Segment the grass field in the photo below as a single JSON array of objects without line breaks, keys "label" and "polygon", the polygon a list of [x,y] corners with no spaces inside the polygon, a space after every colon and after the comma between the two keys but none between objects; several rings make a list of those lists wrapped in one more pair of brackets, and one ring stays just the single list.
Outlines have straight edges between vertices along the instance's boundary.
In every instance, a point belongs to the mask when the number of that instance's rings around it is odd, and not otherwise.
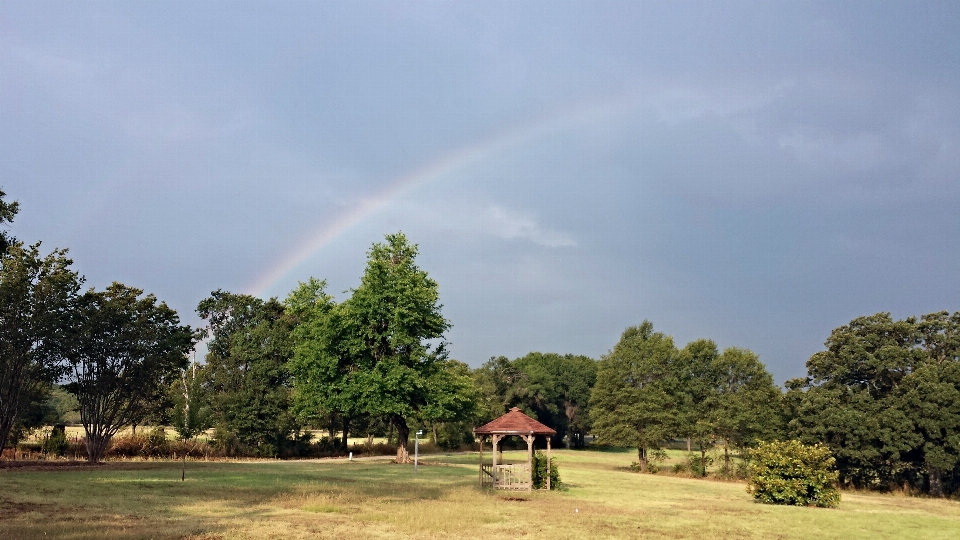
[{"label": "grass field", "polygon": [[[180,482],[180,463],[148,462],[113,463],[98,467],[0,470],[0,539],[62,538],[79,539],[120,538],[183,538],[198,539],[267,538],[585,538],[843,538],[960,539],[960,502],[869,493],[844,493],[839,509],[781,507],[755,504],[740,483],[712,481],[628,472],[633,453],[555,451],[567,490],[558,492],[510,493],[478,490],[475,454],[428,455],[415,477],[412,466],[394,465],[383,459],[355,460],[216,462],[187,462],[187,481]],[[521,459],[526,454],[507,452],[507,458]]]}]

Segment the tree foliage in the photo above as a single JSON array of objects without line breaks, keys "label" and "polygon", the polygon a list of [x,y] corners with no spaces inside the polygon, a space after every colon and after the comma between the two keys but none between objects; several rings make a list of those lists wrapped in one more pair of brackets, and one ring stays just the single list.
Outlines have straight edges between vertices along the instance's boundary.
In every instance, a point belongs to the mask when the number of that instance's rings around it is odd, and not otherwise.
[{"label": "tree foliage", "polygon": [[861,487],[890,487],[911,485],[937,495],[960,488],[960,320],[960,313],[939,312],[895,321],[888,312],[860,317],[833,331],[826,343],[826,350],[814,354],[807,363],[808,378],[790,381],[787,399],[792,434],[804,442],[824,442],[836,457],[841,483]]},{"label": "tree foliage", "polygon": [[584,447],[584,435],[590,427],[589,402],[592,388],[596,382],[597,362],[586,356],[531,352],[513,363],[525,375],[521,380],[527,383],[514,389],[512,405],[519,405],[533,415],[536,419],[557,430],[556,441],[558,445],[566,438],[568,446]]},{"label": "tree foliage", "polygon": [[179,377],[170,384],[169,392],[172,398],[173,408],[171,416],[171,423],[181,439],[186,441],[195,437],[211,427],[210,412],[206,397],[206,393],[203,385],[205,380],[205,367],[193,361],[191,364],[180,371]]},{"label": "tree foliage", "polygon": [[140,422],[153,403],[164,397],[168,385],[186,364],[187,355],[194,345],[194,335],[189,326],[182,326],[175,311],[151,295],[142,296],[143,290],[114,283],[101,293],[92,289],[79,298],[74,314],[70,349],[67,356],[71,369],[69,388],[77,395],[81,419],[86,433],[88,459],[94,463],[101,459],[111,439],[121,427]]},{"label": "tree foliage", "polygon": [[660,448],[664,442],[674,437],[680,430],[681,404],[677,397],[676,365],[679,354],[671,338],[653,330],[653,325],[645,320],[640,326],[627,328],[612,351],[600,360],[597,373],[597,381],[592,393],[590,405],[593,422],[593,433],[606,444],[637,447],[640,469],[646,471],[648,464],[648,451]]},{"label": "tree foliage", "polygon": [[511,408],[518,405],[528,393],[529,379],[528,375],[506,357],[500,356],[491,358],[479,368],[472,372],[472,378],[480,394],[478,408],[478,421],[482,424],[490,421],[504,414]]},{"label": "tree foliage", "polygon": [[298,322],[291,335],[295,354],[287,365],[294,380],[293,395],[293,410],[301,422],[316,424],[323,417],[329,424],[332,439],[336,420],[340,421],[343,431],[343,445],[349,436],[350,420],[364,413],[358,398],[359,392],[354,374],[357,363],[346,328],[345,306],[339,305],[325,292],[326,282],[311,278],[305,283],[301,283],[288,297],[286,303],[288,310],[295,314]]},{"label": "tree foliage", "polygon": [[[39,243],[28,247],[20,242],[13,242],[0,255],[0,449],[6,444],[11,431],[15,426],[28,427],[31,422],[24,416],[31,404],[42,405],[49,387],[63,372],[66,332],[70,325],[71,304],[79,290],[81,279],[70,267],[72,261],[66,257],[66,250],[56,250],[45,256],[40,255]],[[0,210],[0,218],[6,219],[16,210],[4,205]]]},{"label": "tree foliage", "polygon": [[[17,201],[7,202],[3,200],[6,195],[0,188],[0,226],[12,222],[19,210],[19,205]],[[9,245],[15,243],[15,239],[8,235],[5,230],[0,230],[0,254],[4,253]]]},{"label": "tree foliage", "polygon": [[[685,437],[695,442],[700,453],[696,463],[708,463],[707,452],[721,441],[724,445],[724,471],[729,471],[731,446],[743,454],[760,441],[772,439],[782,434],[781,395],[771,376],[757,356],[749,350],[731,347],[720,353],[714,341],[701,339],[689,343],[681,350],[677,350],[671,338],[653,330],[652,324],[645,320],[639,327],[628,328],[612,351],[600,361],[596,384],[592,391],[591,408],[594,435],[607,444],[638,447],[639,469],[646,471],[651,450],[658,450],[667,441]],[[696,469],[705,476],[706,468],[701,465]]]},{"label": "tree foliage", "polygon": [[430,410],[430,404],[438,402],[431,395],[431,380],[443,367],[447,354],[443,337],[451,324],[442,316],[437,283],[416,265],[417,246],[410,243],[402,233],[387,235],[384,243],[374,244],[368,254],[367,265],[360,284],[338,312],[345,358],[350,362],[350,388],[356,392],[352,396],[361,411],[371,415],[388,417],[395,426],[399,436],[397,460],[405,463],[408,459],[409,421]]},{"label": "tree foliage", "polygon": [[276,299],[263,300],[250,296],[217,290],[198,304],[197,312],[209,323],[205,333],[209,337],[205,373],[205,386],[212,421],[225,434],[232,434],[244,445],[256,449],[262,455],[276,456],[298,426],[290,407],[291,395],[291,377],[286,365],[294,353],[290,336],[296,321]]}]

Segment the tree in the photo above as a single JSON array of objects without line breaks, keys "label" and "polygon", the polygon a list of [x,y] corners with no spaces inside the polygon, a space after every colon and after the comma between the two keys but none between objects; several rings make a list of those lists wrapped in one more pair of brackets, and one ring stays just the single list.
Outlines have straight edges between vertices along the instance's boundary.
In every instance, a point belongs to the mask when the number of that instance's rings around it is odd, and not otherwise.
[{"label": "tree", "polygon": [[641,470],[647,471],[649,450],[660,448],[663,442],[675,436],[679,429],[679,404],[676,397],[677,383],[675,374],[678,352],[671,338],[654,330],[650,321],[644,321],[640,326],[627,328],[612,351],[601,359],[598,365],[597,380],[592,393],[590,403],[594,434],[603,442],[608,444],[637,447]]},{"label": "tree", "polygon": [[342,449],[347,447],[351,419],[365,412],[357,398],[359,391],[354,373],[358,361],[351,348],[346,326],[346,306],[339,305],[325,292],[326,282],[311,278],[308,282],[300,284],[289,296],[286,302],[287,308],[296,315],[298,322],[291,335],[294,345],[294,354],[288,365],[293,381],[293,408],[300,421],[311,422],[323,417],[327,417],[331,440],[335,432],[335,420],[339,419],[342,426]]},{"label": "tree", "polygon": [[944,493],[944,474],[956,470],[960,461],[960,311],[951,315],[945,311],[922,316],[917,325],[924,357],[924,363],[904,378],[902,403],[907,415],[913,419],[916,431],[922,440],[922,447],[918,450],[922,457],[922,467],[926,471],[928,491],[932,495],[941,497]]},{"label": "tree", "polygon": [[597,373],[597,364],[595,360],[584,356],[532,352],[514,362],[515,367],[526,375],[522,380],[526,382],[525,387],[514,388],[515,404],[520,404],[533,412],[536,418],[557,431],[556,441],[561,442],[566,436],[568,448],[574,445],[580,447],[584,445],[583,438],[590,426],[589,411],[590,392],[596,381]]},{"label": "tree", "polygon": [[[0,188],[0,226],[6,223],[12,222],[19,209],[19,204],[15,201],[8,203],[3,200],[6,195]],[[13,238],[8,235],[5,231],[0,230],[0,254],[4,253],[8,246],[16,242]]]},{"label": "tree", "polygon": [[780,414],[781,391],[774,385],[773,378],[756,354],[747,349],[728,347],[714,361],[714,371],[718,385],[715,403],[713,424],[717,436],[724,440],[724,470],[729,473],[730,459],[728,446],[732,445],[743,455],[747,449],[754,447],[761,442],[773,440],[781,436],[784,428]]},{"label": "tree", "polygon": [[451,323],[442,317],[437,283],[415,264],[417,246],[410,243],[402,233],[386,235],[385,243],[374,244],[368,253],[368,262],[360,284],[343,305],[343,331],[348,340],[346,349],[351,362],[352,387],[358,391],[354,397],[364,412],[376,416],[387,416],[396,427],[399,439],[397,462],[408,462],[409,420],[419,416],[431,401],[430,379],[441,367],[447,353],[443,338]]},{"label": "tree", "polygon": [[928,489],[931,494],[940,495],[945,490],[944,478],[960,479],[960,367],[960,315],[941,312],[894,321],[887,312],[858,318],[832,332],[826,343],[827,350],[814,354],[807,363],[809,376],[805,379],[790,381],[786,402],[791,415],[789,427],[792,434],[807,443],[822,442],[829,446],[836,457],[842,483],[865,487],[888,487],[910,485]]},{"label": "tree", "polygon": [[173,405],[172,423],[174,427],[184,444],[182,476],[182,482],[185,478],[186,443],[207,429],[211,426],[209,421],[210,411],[206,405],[205,394],[203,386],[203,367],[194,361],[187,367],[181,370],[179,380],[174,381],[170,389]]},{"label": "tree", "polygon": [[205,335],[210,337],[206,358],[205,385],[214,424],[233,434],[245,445],[256,448],[261,455],[277,455],[298,425],[290,409],[291,377],[286,364],[294,354],[290,334],[297,321],[275,297],[265,301],[254,297],[217,290],[198,304],[197,311],[201,317],[210,322]]},{"label": "tree", "polygon": [[706,476],[707,461],[706,452],[716,444],[720,382],[716,362],[720,355],[714,342],[706,339],[700,339],[689,343],[681,350],[677,360],[674,364],[677,387],[676,400],[680,404],[681,434],[691,438],[696,444],[701,453],[699,465],[693,468],[702,476]]},{"label": "tree", "polygon": [[[459,361],[447,359],[438,361],[432,373],[426,380],[427,387],[426,402],[419,412],[418,419],[434,427],[434,440],[436,443],[436,424],[459,423],[474,419],[478,411],[479,394],[471,379],[469,366]],[[456,446],[463,442],[462,436]]]},{"label": "tree", "polygon": [[[42,403],[46,390],[63,372],[62,362],[67,329],[69,325],[71,305],[83,280],[69,268],[72,263],[66,256],[66,250],[55,250],[47,256],[40,256],[39,243],[26,247],[20,242],[13,242],[0,255],[0,450],[6,445],[12,428],[31,403]],[[13,205],[0,204],[0,221],[10,218],[17,208]]]},{"label": "tree", "polygon": [[505,356],[492,357],[479,368],[473,371],[472,376],[480,394],[478,421],[482,423],[488,422],[504,414],[511,408],[519,403],[527,395],[529,383],[528,375],[518,367]]},{"label": "tree", "polygon": [[194,334],[189,326],[180,325],[177,313],[152,295],[142,296],[143,290],[114,283],[103,292],[90,290],[79,298],[72,327],[71,346],[67,355],[72,372],[69,388],[77,395],[82,423],[86,433],[88,460],[95,463],[101,459],[111,439],[121,427],[140,422],[150,409],[150,403],[160,400],[171,381],[187,363],[187,355],[194,345]]}]

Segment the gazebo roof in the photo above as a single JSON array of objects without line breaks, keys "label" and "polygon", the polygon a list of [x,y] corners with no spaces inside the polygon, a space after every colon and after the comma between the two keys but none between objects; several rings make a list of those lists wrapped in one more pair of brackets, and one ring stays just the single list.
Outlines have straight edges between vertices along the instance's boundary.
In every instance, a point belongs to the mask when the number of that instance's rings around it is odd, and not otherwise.
[{"label": "gazebo roof", "polygon": [[500,434],[520,434],[555,435],[556,431],[525,414],[518,408],[514,407],[510,411],[496,419],[478,428],[474,429],[474,433],[479,435]]}]

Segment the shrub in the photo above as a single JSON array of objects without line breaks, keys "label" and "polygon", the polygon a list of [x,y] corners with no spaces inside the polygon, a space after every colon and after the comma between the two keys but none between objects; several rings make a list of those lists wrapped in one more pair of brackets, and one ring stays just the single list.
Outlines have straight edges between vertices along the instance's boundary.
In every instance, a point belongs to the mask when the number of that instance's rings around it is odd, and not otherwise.
[{"label": "shrub", "polygon": [[144,454],[145,450],[149,445],[147,436],[142,435],[132,435],[124,437],[113,437],[110,442],[110,445],[106,453],[105,457],[116,457],[131,458],[140,456]]},{"label": "shrub", "polygon": [[157,426],[146,437],[146,443],[141,453],[143,457],[162,457],[169,454],[169,446],[164,428]]},{"label": "shrub", "polygon": [[747,490],[757,500],[765,503],[803,506],[812,505],[823,507],[833,507],[839,504],[840,496],[834,484],[839,476],[834,467],[835,460],[826,446],[818,444],[809,447],[795,440],[793,441],[762,443],[751,452],[750,477]]},{"label": "shrub", "polygon": [[51,455],[62,456],[68,451],[70,445],[65,433],[65,425],[59,424],[54,426],[49,436],[44,442],[44,451]]},{"label": "shrub", "polygon": [[[542,489],[546,486],[547,464],[547,456],[542,452],[535,452],[533,463],[533,479],[534,489]],[[550,486],[551,490],[560,489],[562,484],[559,475],[556,459],[551,459],[550,468]]]},{"label": "shrub", "polygon": [[693,475],[701,477],[706,476],[706,468],[713,464],[713,458],[709,456],[701,456],[693,454],[688,457],[688,466]]},{"label": "shrub", "polygon": [[218,426],[215,430],[211,440],[211,444],[218,452],[227,457],[231,457],[241,455],[242,448],[239,439],[236,434],[222,427]]}]

